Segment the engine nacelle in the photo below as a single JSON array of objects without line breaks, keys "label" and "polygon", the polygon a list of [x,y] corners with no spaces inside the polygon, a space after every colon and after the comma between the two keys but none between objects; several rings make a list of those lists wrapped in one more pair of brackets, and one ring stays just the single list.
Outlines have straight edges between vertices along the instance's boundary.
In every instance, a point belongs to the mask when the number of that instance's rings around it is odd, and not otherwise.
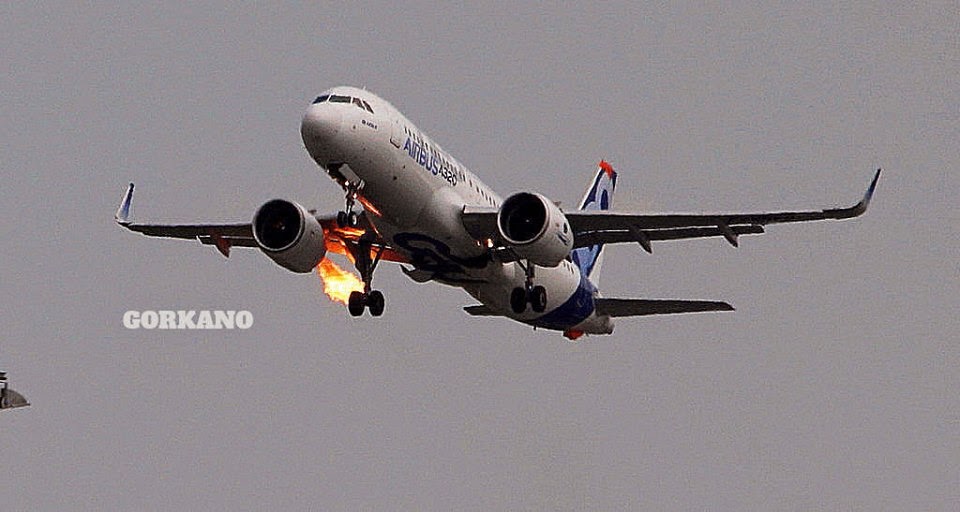
[{"label": "engine nacelle", "polygon": [[326,249],[322,227],[313,215],[297,203],[281,199],[274,199],[261,206],[254,215],[252,226],[254,238],[263,252],[278,264],[294,272],[305,273],[312,271],[325,256]]},{"label": "engine nacelle", "polygon": [[573,247],[573,233],[565,216],[555,204],[542,195],[528,192],[521,192],[510,196],[503,203],[498,211],[497,222],[500,235],[511,246],[518,255],[539,266],[555,267],[569,255]]}]

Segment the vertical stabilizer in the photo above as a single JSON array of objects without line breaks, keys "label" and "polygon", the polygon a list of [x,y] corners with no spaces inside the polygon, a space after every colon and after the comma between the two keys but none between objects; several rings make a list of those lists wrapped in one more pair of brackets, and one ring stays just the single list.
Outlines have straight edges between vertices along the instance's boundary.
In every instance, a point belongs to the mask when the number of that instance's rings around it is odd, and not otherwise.
[{"label": "vertical stabilizer", "polygon": [[[605,161],[601,160],[595,177],[580,205],[580,210],[609,210],[612,206],[613,196],[616,184],[617,175],[611,165]],[[578,265],[582,274],[587,277],[594,275],[600,268],[603,245],[599,244],[575,249],[571,255],[574,263]],[[591,280],[596,284],[597,280],[594,276]]]}]

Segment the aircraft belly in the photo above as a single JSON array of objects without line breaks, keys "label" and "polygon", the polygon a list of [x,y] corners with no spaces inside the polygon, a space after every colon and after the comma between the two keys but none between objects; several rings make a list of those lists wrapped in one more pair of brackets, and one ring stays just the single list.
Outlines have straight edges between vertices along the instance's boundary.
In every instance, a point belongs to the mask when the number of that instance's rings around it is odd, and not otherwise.
[{"label": "aircraft belly", "polygon": [[[546,287],[547,297],[546,313],[537,313],[528,308],[522,313],[516,315],[512,310],[508,301],[513,288],[525,286],[525,273],[518,263],[496,264],[488,273],[490,279],[480,287],[475,297],[486,305],[506,316],[522,322],[547,328],[558,329],[569,327],[584,320],[592,311],[592,289],[581,290],[580,273],[564,264],[554,268],[544,267],[536,267],[535,284]],[[570,316],[570,306],[565,307],[572,299],[576,299],[574,315]],[[561,327],[562,322],[567,322]]]}]

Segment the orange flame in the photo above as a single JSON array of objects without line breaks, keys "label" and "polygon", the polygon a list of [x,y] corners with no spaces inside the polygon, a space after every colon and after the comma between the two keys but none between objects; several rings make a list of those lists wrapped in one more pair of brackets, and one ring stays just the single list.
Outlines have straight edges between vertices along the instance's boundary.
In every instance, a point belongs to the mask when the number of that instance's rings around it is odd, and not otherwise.
[{"label": "orange flame", "polygon": [[343,269],[328,258],[324,258],[317,267],[318,274],[323,285],[324,293],[333,300],[346,305],[348,302],[349,296],[352,291],[363,291],[364,287],[363,282],[354,274]]}]

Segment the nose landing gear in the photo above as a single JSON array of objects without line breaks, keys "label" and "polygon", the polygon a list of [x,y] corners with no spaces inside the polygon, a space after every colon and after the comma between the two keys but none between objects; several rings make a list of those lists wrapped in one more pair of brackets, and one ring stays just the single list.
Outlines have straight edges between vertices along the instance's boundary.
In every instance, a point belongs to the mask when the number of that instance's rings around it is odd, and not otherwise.
[{"label": "nose landing gear", "polygon": [[547,300],[546,289],[542,286],[533,284],[533,279],[535,276],[534,265],[528,261],[524,264],[522,263],[526,276],[524,287],[517,287],[512,290],[510,298],[510,305],[514,313],[519,314],[524,312],[528,303],[530,304],[532,310],[537,313],[541,313],[545,311]]},{"label": "nose landing gear", "polygon": [[357,199],[359,191],[362,190],[364,184],[362,180],[358,183],[346,182],[342,184],[346,191],[345,198],[345,210],[338,212],[337,219],[338,226],[342,228],[348,227],[355,228],[359,226],[359,218],[357,213],[353,209]]}]

